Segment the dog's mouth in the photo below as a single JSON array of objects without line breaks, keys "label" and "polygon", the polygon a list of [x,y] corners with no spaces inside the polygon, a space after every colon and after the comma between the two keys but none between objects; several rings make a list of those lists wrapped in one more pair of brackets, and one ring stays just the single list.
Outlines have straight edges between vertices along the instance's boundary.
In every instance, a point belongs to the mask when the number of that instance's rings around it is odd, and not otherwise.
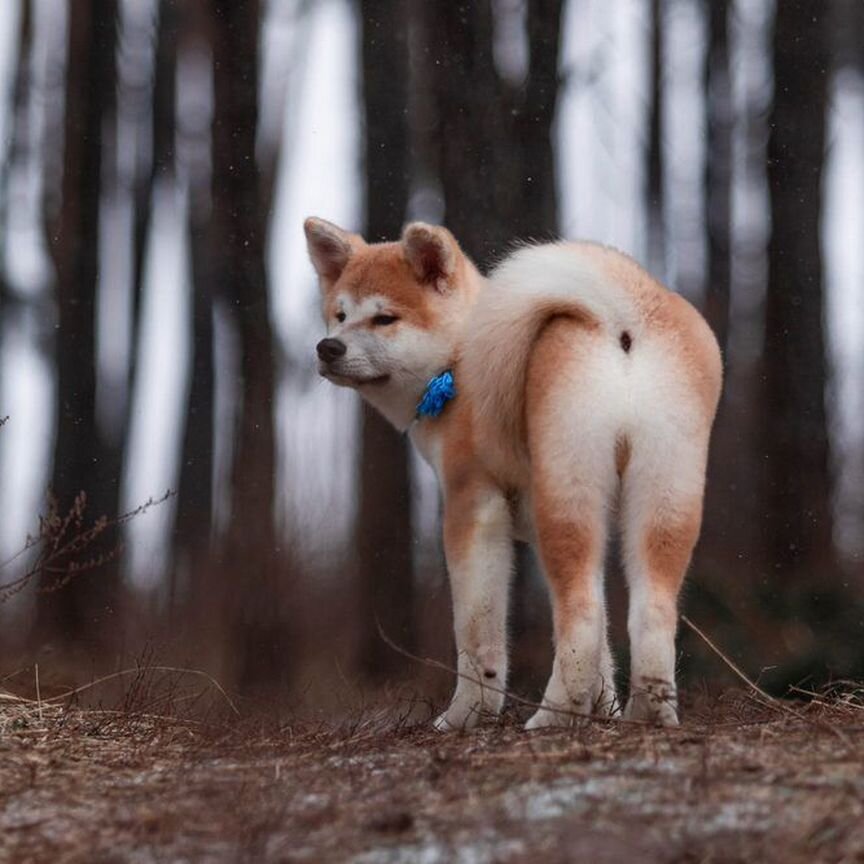
[{"label": "dog's mouth", "polygon": [[354,388],[358,388],[368,386],[378,386],[387,383],[390,378],[390,374],[385,374],[377,376],[364,377],[341,374],[325,367],[320,370],[320,374],[328,380],[337,385]]},{"label": "dog's mouth", "polygon": [[386,383],[390,380],[390,374],[385,374],[383,375],[377,376],[370,378],[361,380],[358,382],[358,386],[371,386],[382,385]]}]

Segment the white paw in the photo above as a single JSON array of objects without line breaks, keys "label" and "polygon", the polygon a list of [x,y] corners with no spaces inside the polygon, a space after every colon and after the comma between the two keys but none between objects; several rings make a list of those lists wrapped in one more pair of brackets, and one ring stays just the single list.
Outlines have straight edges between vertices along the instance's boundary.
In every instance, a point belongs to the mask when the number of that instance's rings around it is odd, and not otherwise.
[{"label": "white paw", "polygon": [[475,703],[468,706],[451,705],[449,709],[437,717],[433,722],[433,728],[438,732],[466,731],[475,727],[484,717],[481,703]]},{"label": "white paw", "polygon": [[438,731],[464,731],[472,728],[482,721],[494,719],[500,712],[503,705],[503,695],[478,688],[472,688],[456,692],[447,710],[433,721],[433,727]]},{"label": "white paw", "polygon": [[569,727],[573,721],[573,715],[568,711],[558,711],[547,708],[539,708],[525,724],[524,728],[528,731],[549,728],[556,728]]},{"label": "white paw", "polygon": [[677,702],[674,690],[667,687],[659,688],[651,687],[631,694],[624,712],[624,718],[628,720],[647,722],[666,727],[678,726]]},{"label": "white paw", "polygon": [[569,704],[544,699],[544,703],[526,723],[524,729],[529,730],[548,728],[568,728],[574,726],[581,716],[587,716],[592,713],[593,701],[589,693],[585,693],[580,697],[571,699]]}]

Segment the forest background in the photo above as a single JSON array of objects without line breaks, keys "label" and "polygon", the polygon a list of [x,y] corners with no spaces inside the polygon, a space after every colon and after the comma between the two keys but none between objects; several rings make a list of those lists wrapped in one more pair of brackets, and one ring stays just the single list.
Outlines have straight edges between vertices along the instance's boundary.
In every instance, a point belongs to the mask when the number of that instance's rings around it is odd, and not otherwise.
[{"label": "forest background", "polygon": [[[155,658],[203,669],[231,689],[301,697],[307,708],[330,707],[338,681],[355,692],[425,675],[429,693],[443,694],[447,677],[418,667],[382,640],[379,628],[407,651],[452,663],[449,598],[439,535],[440,507],[432,473],[383,420],[315,375],[314,344],[323,332],[302,234],[302,217],[320,215],[374,239],[394,239],[410,218],[445,223],[484,270],[518,240],[564,236],[597,240],[627,251],[706,314],[724,350],[726,381],[711,457],[705,524],[682,607],[734,660],[769,689],[864,675],[864,5],[853,0],[477,0],[471,3],[382,0],[5,0],[0,8],[0,414],[0,658],[0,673],[36,661],[47,678],[72,680]],[[530,551],[520,548],[512,629],[517,690],[537,696],[552,660],[548,600]],[[680,639],[682,674],[692,684],[722,684],[729,670],[687,629]],[[625,652],[626,588],[612,565],[610,589],[616,640]]]}]

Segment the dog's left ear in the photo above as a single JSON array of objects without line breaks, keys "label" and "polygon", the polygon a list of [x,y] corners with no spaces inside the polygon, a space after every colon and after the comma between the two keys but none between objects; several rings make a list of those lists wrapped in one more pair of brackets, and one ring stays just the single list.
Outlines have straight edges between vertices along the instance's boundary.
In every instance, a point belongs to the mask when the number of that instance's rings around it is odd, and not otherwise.
[{"label": "dog's left ear", "polygon": [[406,258],[420,282],[433,285],[439,292],[444,293],[451,289],[456,271],[459,248],[454,236],[445,228],[420,222],[416,222],[408,224],[403,232],[402,241]]}]

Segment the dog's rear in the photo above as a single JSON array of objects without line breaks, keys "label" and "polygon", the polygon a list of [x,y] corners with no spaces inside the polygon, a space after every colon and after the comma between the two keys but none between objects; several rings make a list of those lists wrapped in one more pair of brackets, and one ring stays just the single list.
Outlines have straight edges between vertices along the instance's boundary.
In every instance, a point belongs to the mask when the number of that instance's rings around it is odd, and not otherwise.
[{"label": "dog's rear", "polygon": [[[722,377],[719,348],[704,320],[686,301],[659,285],[634,262],[617,252],[589,244],[559,244],[521,249],[492,276],[492,286],[477,311],[464,365],[474,398],[479,441],[498,441],[491,457],[527,479],[538,546],[553,594],[558,650],[545,701],[551,707],[532,718],[534,727],[556,722],[554,707],[574,705],[586,712],[611,689],[612,664],[605,636],[603,565],[610,510],[619,499],[625,565],[630,591],[629,626],[633,664],[628,717],[675,722],[674,647],[677,595],[700,529],[707,448]],[[591,656],[599,656],[599,671]]]}]

